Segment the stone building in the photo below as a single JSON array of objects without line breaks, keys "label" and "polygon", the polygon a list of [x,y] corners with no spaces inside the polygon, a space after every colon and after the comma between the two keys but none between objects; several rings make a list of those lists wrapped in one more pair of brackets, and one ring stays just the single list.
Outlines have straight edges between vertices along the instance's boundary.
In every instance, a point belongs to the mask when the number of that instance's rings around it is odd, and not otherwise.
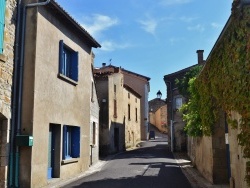
[{"label": "stone building", "polygon": [[[108,153],[112,153],[123,150],[127,147],[133,146],[137,142],[141,139],[141,132],[146,130],[144,129],[142,131],[142,124],[144,128],[146,128],[144,124],[146,120],[141,116],[145,117],[145,108],[148,104],[146,103],[147,99],[148,90],[149,84],[148,82],[149,78],[126,70],[121,68],[110,65],[103,64],[103,67],[99,68],[95,68],[95,77],[97,84],[97,91],[101,109],[100,110],[100,144],[102,144],[99,152],[103,155],[107,155]],[[133,85],[138,87],[132,87],[130,80],[132,78],[135,83]],[[143,118],[143,123],[141,122]]]},{"label": "stone building", "polygon": [[90,156],[90,165],[94,164],[99,161],[99,102],[97,97],[96,84],[94,78],[94,72],[93,74],[94,66],[94,54],[92,54],[92,67],[91,86],[91,94],[90,113],[90,151],[91,149]]},{"label": "stone building", "polygon": [[0,164],[0,187],[7,187],[7,183],[9,155],[9,144],[10,138],[9,134],[10,130],[12,114],[11,108],[12,108],[11,104],[12,96],[14,61],[15,36],[16,24],[16,10],[17,2],[9,0],[0,0],[0,149],[1,153]]},{"label": "stone building", "polygon": [[149,123],[154,126],[160,131],[164,133],[168,133],[167,118],[167,106],[166,101],[161,99],[162,98],[156,98],[149,101]]},{"label": "stone building", "polygon": [[[95,92],[95,86],[92,73],[93,61],[92,48],[97,48],[101,45],[66,12],[53,0],[40,3],[34,3],[34,1],[26,0],[22,6],[26,20],[23,21],[24,26],[22,32],[24,35],[22,46],[23,44],[23,77],[19,86],[22,98],[21,119],[20,127],[18,127],[16,147],[20,153],[20,157],[15,163],[21,173],[19,174],[18,187],[43,187],[58,181],[74,176],[87,170],[90,164],[97,159],[91,155],[91,147],[97,145],[97,136],[93,137],[92,133],[97,131],[98,121],[98,105]],[[92,150],[94,155],[96,151]]]},{"label": "stone building", "polygon": [[[249,160],[244,154],[244,147],[239,144],[240,139],[239,134],[245,131],[241,123],[244,122],[243,116],[248,116],[248,121],[244,120],[249,124],[249,68],[249,39],[250,31],[248,28],[249,22],[250,2],[238,0],[233,2],[230,16],[222,31],[207,58],[204,66],[196,80],[202,79],[202,83],[208,87],[209,93],[214,99],[213,106],[219,109],[218,112],[216,122],[213,126],[213,134],[209,137],[196,138],[190,137],[188,144],[188,154],[195,165],[204,177],[214,184],[223,183],[230,183],[230,188],[245,188],[249,187],[245,178],[248,177],[248,181],[250,181],[249,173],[250,169],[246,167]],[[244,110],[235,107],[231,101],[238,101],[240,107],[244,106]],[[249,137],[245,137],[246,145],[249,146]],[[235,126],[229,121],[235,121]],[[240,92],[236,89],[240,87]],[[208,81],[203,83],[206,79]]]},{"label": "stone building", "polygon": [[[185,123],[182,118],[182,114],[179,110],[182,105],[186,102],[186,98],[180,93],[176,85],[176,79],[182,79],[188,71],[190,71],[193,67],[197,66],[197,64],[192,66],[191,66],[173,73],[164,76],[164,80],[167,87],[167,110],[168,108],[167,116],[169,128],[169,141],[171,145],[171,150],[174,151],[186,151],[187,149],[187,136],[184,130]],[[198,65],[202,65],[204,63],[203,56],[203,50],[197,50],[198,64]]]},{"label": "stone building", "polygon": [[100,115],[99,113],[100,121],[100,155],[104,156],[109,154],[114,153],[125,150],[127,148],[134,146],[137,142],[141,140],[141,117],[141,95],[138,93],[131,87],[125,83],[125,79],[124,70],[120,68],[113,66],[105,66],[105,65],[101,68],[95,68],[95,77],[98,96],[99,101],[100,105]]}]

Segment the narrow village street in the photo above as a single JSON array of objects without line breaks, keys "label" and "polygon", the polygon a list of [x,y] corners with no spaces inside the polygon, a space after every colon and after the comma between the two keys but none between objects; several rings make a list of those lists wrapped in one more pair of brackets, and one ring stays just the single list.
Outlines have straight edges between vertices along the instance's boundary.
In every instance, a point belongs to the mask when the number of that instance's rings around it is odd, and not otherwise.
[{"label": "narrow village street", "polygon": [[156,133],[156,138],[142,143],[140,148],[122,153],[116,155],[111,159],[103,166],[101,170],[88,176],[82,178],[63,187],[68,188],[70,187],[75,188],[81,188],[79,187],[88,188],[112,188],[137,188],[141,187],[146,188],[151,188],[155,187],[160,188],[166,187],[171,188],[187,188],[191,187],[187,179],[181,170],[173,156],[173,154],[169,151],[167,143],[167,136],[160,133]]}]

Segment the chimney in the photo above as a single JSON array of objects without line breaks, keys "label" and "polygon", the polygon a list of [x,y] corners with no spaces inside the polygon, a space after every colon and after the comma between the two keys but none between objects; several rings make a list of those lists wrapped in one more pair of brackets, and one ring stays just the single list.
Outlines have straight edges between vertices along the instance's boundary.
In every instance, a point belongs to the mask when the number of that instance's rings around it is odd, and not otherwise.
[{"label": "chimney", "polygon": [[102,67],[105,67],[106,65],[106,63],[102,63]]},{"label": "chimney", "polygon": [[204,50],[197,50],[196,53],[197,51],[198,59],[198,64],[203,64],[204,62],[203,58],[203,54]]}]

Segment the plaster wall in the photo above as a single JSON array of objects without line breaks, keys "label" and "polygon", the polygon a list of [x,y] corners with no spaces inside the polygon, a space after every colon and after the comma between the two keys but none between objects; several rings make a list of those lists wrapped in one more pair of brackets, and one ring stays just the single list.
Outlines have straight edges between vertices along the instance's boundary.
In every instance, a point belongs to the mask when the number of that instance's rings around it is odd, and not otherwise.
[{"label": "plaster wall", "polygon": [[189,137],[191,146],[193,149],[190,157],[192,160],[192,161],[196,167],[203,176],[204,177],[211,182],[213,182],[213,159],[212,142],[212,138],[210,137],[203,137],[201,138],[190,138]]},{"label": "plaster wall", "polygon": [[[47,179],[48,157],[49,126],[51,123],[56,124],[62,129],[63,125],[79,126],[81,131],[80,136],[80,157],[74,163],[62,164],[62,147],[60,152],[59,167],[59,171],[58,175],[60,179],[68,178],[88,169],[90,162],[90,107],[91,75],[91,47],[85,44],[83,40],[77,35],[57,17],[45,7],[40,7],[39,9],[35,8],[29,9],[27,13],[27,23],[33,24],[27,24],[26,31],[26,35],[24,75],[22,127],[21,134],[33,135],[34,141],[33,147],[21,148],[20,155],[20,172],[20,183],[22,187],[43,187],[51,182]],[[59,40],[63,40],[65,44],[75,51],[79,51],[78,70],[78,79],[77,86],[62,79],[58,76],[59,68]]]},{"label": "plaster wall", "polygon": [[[109,95],[109,136],[108,134],[109,140],[109,153],[113,153],[124,150],[125,148],[125,124],[124,120],[126,115],[125,112],[125,105],[123,89],[123,74],[119,73],[115,73],[111,75],[109,75],[109,85],[108,89]],[[115,114],[114,100],[116,100],[116,112]],[[116,136],[115,129],[119,131]],[[116,90],[115,92],[115,88],[116,86]]]},{"label": "plaster wall", "polygon": [[[244,158],[243,157],[242,147],[238,145],[237,139],[237,135],[240,133],[240,129],[239,127],[236,129],[231,129],[233,128],[229,126],[228,133],[228,137],[230,153],[230,160],[231,180],[231,187],[236,188],[238,187],[247,188],[247,184],[245,180],[244,180],[246,173],[246,164],[247,160]],[[235,112],[232,112],[232,119],[234,119],[240,121],[241,118],[239,114]]]},{"label": "plaster wall", "polygon": [[142,96],[141,99],[141,139],[143,140],[147,140],[149,116],[148,111],[148,94],[150,90],[149,87],[149,82],[144,78],[139,77],[132,74],[124,73],[124,83],[130,86],[131,87],[138,93]]},{"label": "plaster wall", "polygon": [[[125,114],[125,147],[128,148],[136,146],[137,143],[141,140],[140,127],[140,119],[141,121],[140,114],[140,99],[130,92],[127,90],[125,89],[123,90],[124,94],[124,100],[123,98],[125,110],[124,112]],[[128,117],[128,103],[130,106],[130,120]],[[137,110],[137,119],[136,116],[136,108]],[[129,98],[128,96],[129,94]]]},{"label": "plaster wall", "polygon": [[155,123],[154,125],[162,132],[168,133],[166,132],[168,132],[167,125],[167,105],[165,105],[161,107],[155,112]]}]

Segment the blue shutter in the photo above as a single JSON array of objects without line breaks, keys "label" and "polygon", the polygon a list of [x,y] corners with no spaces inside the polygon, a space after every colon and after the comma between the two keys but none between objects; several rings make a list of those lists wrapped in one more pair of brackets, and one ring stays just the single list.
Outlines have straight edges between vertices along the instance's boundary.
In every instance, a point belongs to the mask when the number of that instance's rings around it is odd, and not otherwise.
[{"label": "blue shutter", "polygon": [[65,124],[63,127],[63,147],[62,145],[63,149],[62,147],[63,151],[62,157],[64,161],[66,159],[66,155],[67,141],[67,127]]},{"label": "blue shutter", "polygon": [[5,15],[5,0],[0,0],[0,54],[4,53],[3,52],[3,48],[4,36],[4,31]]},{"label": "blue shutter", "polygon": [[80,157],[80,127],[73,127],[72,130],[72,135],[71,139],[72,147],[71,147],[72,149],[71,154],[73,158],[77,158]]},{"label": "blue shutter", "polygon": [[59,73],[63,74],[64,71],[63,70],[64,66],[63,68],[63,62],[64,58],[63,53],[63,47],[64,45],[63,40],[60,40],[59,45]]},{"label": "blue shutter", "polygon": [[72,55],[72,60],[71,64],[72,63],[71,65],[70,78],[74,80],[74,81],[78,81],[78,52],[73,52]]}]

